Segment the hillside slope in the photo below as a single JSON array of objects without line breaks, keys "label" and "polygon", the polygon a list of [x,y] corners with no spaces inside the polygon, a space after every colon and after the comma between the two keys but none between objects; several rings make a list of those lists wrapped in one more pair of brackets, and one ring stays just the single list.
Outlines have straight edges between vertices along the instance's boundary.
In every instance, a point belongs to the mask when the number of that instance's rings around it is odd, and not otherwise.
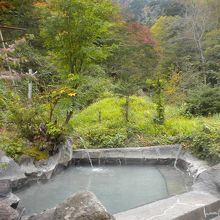
[{"label": "hillside slope", "polygon": [[166,120],[164,125],[155,124],[154,119],[156,112],[156,107],[152,101],[148,98],[133,96],[131,98],[129,110],[129,122],[127,123],[125,119],[125,98],[106,98],[95,103],[74,117],[72,121],[72,125],[77,131],[89,144],[87,145],[103,147],[122,147],[126,145],[128,139],[130,143],[132,139],[143,141],[143,145],[171,143],[174,139],[174,137],[187,136],[194,134],[202,130],[203,126],[202,119],[194,118],[189,119],[181,115],[181,109],[169,106],[166,107]]}]

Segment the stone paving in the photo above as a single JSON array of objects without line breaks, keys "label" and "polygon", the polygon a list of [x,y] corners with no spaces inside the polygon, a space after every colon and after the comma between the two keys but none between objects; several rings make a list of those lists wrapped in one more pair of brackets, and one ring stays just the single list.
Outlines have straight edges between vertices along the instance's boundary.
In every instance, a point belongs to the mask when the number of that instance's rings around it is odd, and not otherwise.
[{"label": "stone paving", "polygon": [[214,196],[206,193],[199,192],[195,192],[191,192],[185,193],[181,195],[174,196],[170,198],[163,200],[158,201],[135,209],[129,210],[125,212],[116,214],[115,216],[116,220],[169,220],[173,219],[184,220],[202,220],[209,219],[217,214],[220,207],[220,200]]}]

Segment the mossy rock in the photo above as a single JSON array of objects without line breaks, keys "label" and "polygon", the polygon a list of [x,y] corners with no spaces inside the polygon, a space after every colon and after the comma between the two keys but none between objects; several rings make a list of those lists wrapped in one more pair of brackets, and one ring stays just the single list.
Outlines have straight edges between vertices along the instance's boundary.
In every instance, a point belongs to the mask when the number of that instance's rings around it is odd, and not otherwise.
[{"label": "mossy rock", "polygon": [[27,148],[24,150],[24,154],[25,154],[34,158],[34,159],[38,161],[40,160],[44,160],[48,159],[49,156],[47,152],[43,151],[42,151],[37,147],[29,147],[31,148]]}]

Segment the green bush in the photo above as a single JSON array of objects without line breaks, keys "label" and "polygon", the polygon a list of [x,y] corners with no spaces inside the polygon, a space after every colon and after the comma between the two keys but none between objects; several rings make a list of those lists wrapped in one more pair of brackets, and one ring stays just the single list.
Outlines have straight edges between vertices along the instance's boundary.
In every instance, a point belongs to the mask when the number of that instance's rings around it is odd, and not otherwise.
[{"label": "green bush", "polygon": [[9,135],[5,135],[1,134],[0,141],[0,149],[4,151],[4,152],[12,158],[14,159],[18,159],[18,157],[22,155],[27,143],[21,138],[15,136]]},{"label": "green bush", "polygon": [[104,134],[100,136],[96,137],[91,137],[88,139],[93,146],[95,146],[103,148],[120,148],[125,147],[125,142],[127,138],[126,134],[118,133],[114,135],[108,135]]},{"label": "green bush", "polygon": [[65,131],[66,130],[62,127],[58,125],[51,122],[46,125],[47,129],[47,133],[48,139],[52,139],[59,143],[61,141],[65,138],[63,138]]},{"label": "green bush", "polygon": [[192,137],[188,138],[189,145],[189,149],[198,157],[202,159],[207,160],[213,163],[220,160],[220,133],[215,131],[213,131],[209,133],[204,132],[200,132],[199,134],[191,136]]},{"label": "green bush", "polygon": [[4,86],[3,82],[0,81],[0,128],[4,126],[7,120],[7,99],[10,99],[11,97],[11,93],[7,91],[6,87]]},{"label": "green bush", "polygon": [[107,148],[111,148],[116,147],[120,148],[125,146],[125,142],[126,138],[127,138],[125,129],[119,129],[109,128],[108,125],[104,124],[102,125],[95,125],[90,127],[86,127],[79,129],[78,130],[79,135],[83,138],[84,142],[80,143],[80,147],[88,147]]},{"label": "green bush", "polygon": [[50,153],[48,154],[53,154],[57,152],[57,147],[60,143],[64,141],[65,137],[65,133],[66,131],[64,127],[59,124],[56,120],[52,122],[48,122],[49,112],[47,105],[41,105],[43,104],[35,105],[28,105],[28,107],[24,104],[17,100],[12,103],[9,107],[10,117],[10,121],[13,126],[13,129],[18,133],[21,138],[24,138],[38,146],[40,150]]},{"label": "green bush", "polygon": [[0,138],[0,150],[4,151],[7,155],[16,160],[23,154],[28,155],[32,157],[37,160],[43,160],[48,158],[48,156],[47,152],[43,151],[41,151],[39,146],[32,146],[31,143],[20,137],[16,136],[16,133],[2,132]]},{"label": "green bush", "polygon": [[212,115],[218,113],[220,113],[220,87],[214,88],[205,87],[197,91],[192,92],[189,96],[187,100],[187,106],[186,113],[189,113],[193,115],[201,115],[205,116]]},{"label": "green bush", "polygon": [[25,104],[24,106],[20,101],[14,101],[14,102],[10,104],[9,108],[10,114],[10,119],[11,123],[15,125],[17,129],[21,136],[29,140],[29,141],[33,141],[36,136],[39,136],[40,132],[40,126],[45,120],[45,110],[41,105],[33,106],[29,105],[28,108]]},{"label": "green bush", "polygon": [[77,93],[81,95],[76,97],[77,101],[77,104],[80,109],[88,106],[99,99],[104,97],[106,93],[107,94],[111,94],[112,83],[109,78],[105,77],[95,76],[86,76],[82,77],[82,82],[80,86],[79,87],[78,86]]}]

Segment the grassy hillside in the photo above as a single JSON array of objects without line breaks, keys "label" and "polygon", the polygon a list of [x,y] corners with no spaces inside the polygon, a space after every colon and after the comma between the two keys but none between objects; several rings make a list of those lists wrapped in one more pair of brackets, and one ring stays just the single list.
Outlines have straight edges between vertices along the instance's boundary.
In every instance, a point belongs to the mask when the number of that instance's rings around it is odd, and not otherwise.
[{"label": "grassy hillside", "polygon": [[201,117],[196,118],[192,117],[183,116],[183,109],[170,106],[166,106],[165,114],[166,118],[165,123],[162,125],[155,124],[153,120],[156,114],[156,105],[148,98],[132,96],[131,99],[129,111],[129,122],[126,123],[124,110],[125,100],[124,98],[106,98],[95,103],[74,117],[71,123],[76,130],[78,135],[82,137],[84,141],[80,141],[76,143],[77,147],[83,147],[84,144],[87,147],[115,147],[138,146],[143,146],[161,144],[183,143],[188,146],[193,146],[193,141],[197,140],[196,137],[205,136],[206,133],[209,140],[209,135],[217,134],[220,130],[220,116],[218,115],[209,118]]}]

